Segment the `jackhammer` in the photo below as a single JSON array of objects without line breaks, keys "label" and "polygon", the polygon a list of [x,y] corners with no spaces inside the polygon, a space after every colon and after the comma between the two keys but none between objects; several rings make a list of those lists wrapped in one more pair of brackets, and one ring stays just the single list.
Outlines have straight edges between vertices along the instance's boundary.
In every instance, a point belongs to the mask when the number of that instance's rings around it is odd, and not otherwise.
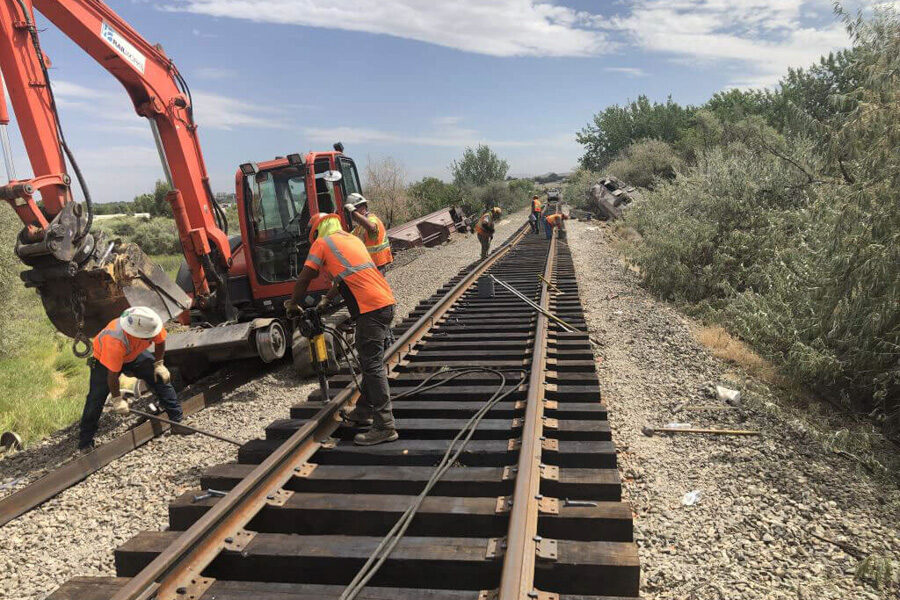
[{"label": "jackhammer", "polygon": [[329,386],[327,377],[328,361],[328,350],[326,342],[326,331],[325,324],[319,311],[316,307],[305,308],[301,316],[297,318],[296,325],[300,334],[309,340],[310,363],[318,379],[323,401],[327,402],[329,398]]}]

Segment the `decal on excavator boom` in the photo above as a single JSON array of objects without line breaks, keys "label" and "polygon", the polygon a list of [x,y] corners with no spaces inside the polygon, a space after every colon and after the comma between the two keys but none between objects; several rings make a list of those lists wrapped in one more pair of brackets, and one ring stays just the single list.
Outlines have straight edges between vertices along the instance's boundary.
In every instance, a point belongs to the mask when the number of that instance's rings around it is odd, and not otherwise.
[{"label": "decal on excavator boom", "polygon": [[146,58],[137,48],[104,21],[101,26],[101,37],[127,61],[139,71],[144,74],[146,65]]}]

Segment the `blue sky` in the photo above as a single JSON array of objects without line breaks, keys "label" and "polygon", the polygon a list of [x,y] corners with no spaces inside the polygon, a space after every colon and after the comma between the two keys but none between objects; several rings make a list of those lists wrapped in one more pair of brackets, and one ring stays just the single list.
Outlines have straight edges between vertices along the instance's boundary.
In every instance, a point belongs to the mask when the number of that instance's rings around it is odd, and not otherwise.
[{"label": "blue sky", "polygon": [[[846,35],[825,0],[640,0],[545,2],[514,0],[436,2],[432,0],[345,0],[329,3],[304,0],[111,0],[106,2],[151,42],[160,43],[180,68],[194,92],[195,115],[215,191],[233,191],[233,176],[238,163],[313,149],[327,149],[339,139],[362,166],[368,158],[391,156],[404,165],[410,181],[429,175],[449,179],[448,164],[468,145],[486,142],[510,162],[512,175],[527,175],[572,169],[581,151],[573,135],[604,107],[646,94],[659,101],[670,95],[680,103],[698,103],[725,88],[773,85],[788,66],[806,66],[822,53],[847,45]],[[117,82],[43,19],[42,43],[53,64],[52,75],[67,135],[98,201],[128,200],[149,188],[162,173],[146,122],[137,116]],[[19,141],[15,157],[21,177],[29,165]]]}]

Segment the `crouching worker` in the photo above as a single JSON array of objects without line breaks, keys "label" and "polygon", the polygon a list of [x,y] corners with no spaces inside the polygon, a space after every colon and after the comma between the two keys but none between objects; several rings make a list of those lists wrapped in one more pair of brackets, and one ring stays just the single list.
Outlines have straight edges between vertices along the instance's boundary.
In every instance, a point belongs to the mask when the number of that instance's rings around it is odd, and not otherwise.
[{"label": "crouching worker", "polygon": [[501,214],[501,207],[494,207],[489,211],[484,213],[475,226],[475,231],[481,246],[481,261],[486,258],[490,249],[490,244],[495,231],[495,225]]},{"label": "crouching worker", "polygon": [[[94,439],[102,411],[108,395],[112,397],[113,407],[116,412],[127,413],[128,406],[121,393],[119,379],[121,373],[143,380],[154,393],[171,421],[180,422],[182,418],[182,409],[176,393],[170,382],[170,374],[164,363],[166,332],[161,318],[152,309],[145,307],[132,307],[125,310],[120,317],[110,322],[93,340],[93,356],[89,359],[90,373],[90,386],[80,424],[78,450],[87,453],[94,447]],[[155,347],[152,355],[148,350],[151,344]]]},{"label": "crouching worker", "polygon": [[340,293],[356,323],[355,343],[362,371],[362,385],[361,396],[354,411],[344,417],[354,426],[372,426],[368,431],[355,435],[354,442],[358,445],[373,445],[398,439],[390,399],[390,393],[384,359],[385,342],[394,316],[395,300],[387,282],[371,260],[367,248],[359,238],[342,230],[338,215],[321,213],[311,217],[309,238],[311,246],[302,270],[295,284],[291,300],[285,302],[288,317],[299,317],[309,284],[323,269],[335,284],[316,306],[321,310],[325,308],[333,297]]},{"label": "crouching worker", "polygon": [[559,229],[561,233],[565,231],[564,221],[569,219],[568,215],[561,213],[553,214],[546,217],[546,221],[547,225],[546,230],[546,238],[550,239],[552,236],[553,229]]}]

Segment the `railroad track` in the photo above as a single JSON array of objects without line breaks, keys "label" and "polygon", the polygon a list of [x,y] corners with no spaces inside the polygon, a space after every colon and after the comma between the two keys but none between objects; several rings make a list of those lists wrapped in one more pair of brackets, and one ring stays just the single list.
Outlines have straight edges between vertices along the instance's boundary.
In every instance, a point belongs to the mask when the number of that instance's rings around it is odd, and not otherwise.
[{"label": "railroad track", "polygon": [[[630,506],[622,501],[615,454],[587,333],[567,331],[499,286],[493,299],[479,298],[475,281],[489,272],[578,329],[586,329],[568,246],[521,232],[485,261],[455,277],[394,329],[398,339],[389,353],[392,392],[401,440],[369,448],[351,445],[354,431],[339,427],[338,410],[356,401],[358,395],[349,374],[335,376],[330,399],[316,394],[292,407],[289,417],[269,424],[265,439],[250,441],[239,450],[237,462],[212,467],[203,474],[199,489],[180,496],[169,505],[169,531],[140,533],[114,551],[118,578],[75,578],[51,595],[52,600],[146,599],[227,600],[250,598],[267,600],[361,598],[369,599],[492,600],[544,599],[593,600],[638,596],[639,570]],[[431,488],[402,533],[358,596],[346,595],[347,587],[429,484]],[[429,481],[443,459],[447,470],[437,483]],[[467,429],[471,438],[464,446],[450,441]],[[443,385],[411,394],[413,390],[445,377]],[[227,490],[225,497],[201,497],[207,489]],[[539,273],[563,293],[551,289],[538,278]]]}]

